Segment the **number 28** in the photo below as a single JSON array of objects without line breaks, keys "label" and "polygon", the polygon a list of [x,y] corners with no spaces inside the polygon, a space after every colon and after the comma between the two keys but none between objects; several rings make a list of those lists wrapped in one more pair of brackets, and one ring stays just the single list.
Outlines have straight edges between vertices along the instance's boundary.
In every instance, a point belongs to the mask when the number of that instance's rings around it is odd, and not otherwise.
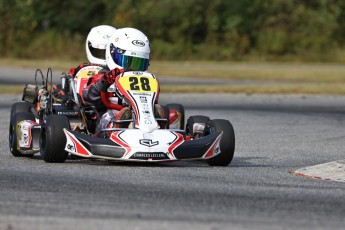
[{"label": "number 28", "polygon": [[141,77],[140,80],[140,85],[137,77],[129,77],[129,81],[131,82],[130,85],[130,89],[133,90],[140,90],[140,86],[143,91],[149,91],[151,90],[149,82],[149,79],[145,77]]}]

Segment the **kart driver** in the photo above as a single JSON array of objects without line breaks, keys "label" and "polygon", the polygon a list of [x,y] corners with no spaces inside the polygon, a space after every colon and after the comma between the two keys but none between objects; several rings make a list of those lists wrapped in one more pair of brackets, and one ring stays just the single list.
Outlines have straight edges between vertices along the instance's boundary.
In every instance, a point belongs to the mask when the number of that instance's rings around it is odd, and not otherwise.
[{"label": "kart driver", "polygon": [[[86,90],[83,90],[83,97],[86,103],[91,103],[99,110],[106,107],[101,98],[101,93],[107,93],[109,87],[114,85],[116,76],[125,71],[147,71],[149,65],[150,51],[149,41],[145,34],[138,30],[133,28],[122,28],[117,30],[109,39],[106,49],[106,62],[108,69],[107,73],[103,70],[89,79]],[[111,128],[113,123],[110,121],[114,119],[119,120],[126,120],[131,119],[132,113],[128,107],[121,105],[121,99],[119,105],[116,105],[114,109],[109,109],[102,117],[97,128],[96,132],[104,128]],[[156,102],[154,110],[155,117],[165,117],[163,108]],[[115,127],[128,127],[129,123],[125,124],[119,124]],[[141,42],[139,46],[137,42]]]},{"label": "kart driver", "polygon": [[86,50],[87,58],[89,62],[90,63],[84,63],[75,68],[71,68],[68,73],[74,77],[75,77],[81,69],[87,66],[97,66],[106,67],[107,65],[105,58],[106,44],[107,46],[108,41],[112,34],[114,34],[116,30],[117,29],[113,27],[108,25],[98,25],[100,26],[93,27],[90,31],[87,37],[85,46]]},{"label": "kart driver", "polygon": [[[116,28],[108,25],[98,25],[100,26],[93,27],[88,34],[85,45],[88,63],[81,63],[77,68],[72,68],[68,71],[68,75],[74,78],[74,79],[77,84],[77,90],[82,89],[81,85],[86,85],[88,78],[102,70],[107,66],[106,62],[105,57],[106,46],[111,35],[115,33]],[[62,101],[68,99],[67,90],[59,88],[54,91],[53,97],[57,101]],[[81,90],[78,94],[82,95]]]}]

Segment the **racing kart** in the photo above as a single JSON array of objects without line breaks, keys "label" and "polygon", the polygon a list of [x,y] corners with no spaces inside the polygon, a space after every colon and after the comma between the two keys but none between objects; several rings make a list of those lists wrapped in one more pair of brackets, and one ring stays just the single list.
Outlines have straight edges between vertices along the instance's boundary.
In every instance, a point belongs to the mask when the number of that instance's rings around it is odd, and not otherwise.
[{"label": "racing kart", "polygon": [[[159,82],[153,74],[146,72],[129,71],[117,76],[114,92],[102,93],[102,100],[109,109],[113,109],[114,96],[130,109],[132,115],[130,119],[122,120],[111,119],[112,125],[97,131],[97,136],[94,129],[99,121],[98,111],[92,106],[84,104],[80,96],[80,80],[65,75],[62,79],[62,87],[65,88],[68,81],[69,92],[64,101],[55,100],[52,95],[52,84],[48,90],[48,72],[46,82],[43,82],[44,87],[28,85],[24,88],[23,98],[24,102],[17,102],[12,106],[9,130],[9,142],[10,150],[13,156],[32,155],[40,151],[41,158],[47,162],[64,162],[70,154],[85,158],[121,161],[152,162],[160,162],[186,160],[204,160],[211,166],[226,166],[230,164],[233,158],[235,147],[235,137],[233,128],[229,120],[217,119],[212,120],[208,117],[199,115],[189,117],[185,126],[185,116],[184,107],[180,104],[169,104],[164,107],[165,117],[155,117],[154,108],[159,96]],[[172,123],[169,119],[178,113],[178,125]],[[98,135],[102,132],[106,135]],[[121,129],[118,124],[122,124]]]}]

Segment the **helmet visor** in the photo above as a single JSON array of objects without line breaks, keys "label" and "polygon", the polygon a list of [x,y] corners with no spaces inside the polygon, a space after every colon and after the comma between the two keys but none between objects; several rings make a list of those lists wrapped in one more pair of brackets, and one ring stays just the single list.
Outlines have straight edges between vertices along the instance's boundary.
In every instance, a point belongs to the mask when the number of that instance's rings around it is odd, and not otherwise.
[{"label": "helmet visor", "polygon": [[125,70],[126,71],[145,71],[148,69],[149,63],[149,59],[144,57],[148,57],[148,54],[135,52],[137,56],[138,55],[144,56],[143,57],[139,57],[127,55],[125,54],[130,53],[130,52],[112,47],[113,48],[113,52],[111,52],[111,56],[113,60],[117,65],[122,66]]},{"label": "helmet visor", "polygon": [[137,57],[130,56],[116,53],[113,58],[115,63],[116,63],[121,66],[127,71],[131,71],[129,70],[136,71],[146,71],[148,68],[149,63],[149,59],[148,59]]},{"label": "helmet visor", "polygon": [[90,52],[93,57],[101,59],[105,59],[105,51],[106,51],[105,49],[101,49],[92,47],[91,43],[90,42],[88,43]]}]

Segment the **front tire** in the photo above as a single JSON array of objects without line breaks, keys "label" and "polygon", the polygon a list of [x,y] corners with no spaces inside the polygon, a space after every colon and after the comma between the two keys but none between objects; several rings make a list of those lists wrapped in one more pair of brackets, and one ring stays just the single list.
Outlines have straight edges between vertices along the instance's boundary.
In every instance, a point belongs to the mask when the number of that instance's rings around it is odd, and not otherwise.
[{"label": "front tire", "polygon": [[206,128],[205,126],[204,134],[205,136],[216,132],[223,132],[222,139],[221,137],[220,144],[220,149],[221,153],[220,153],[216,156],[212,158],[207,160],[208,164],[212,166],[226,166],[230,164],[233,158],[235,149],[235,135],[233,127],[231,123],[227,120],[219,119],[214,119],[216,120],[211,120],[206,123]]},{"label": "front tire", "polygon": [[40,151],[41,157],[45,162],[54,163],[62,163],[68,158],[68,153],[64,150],[66,143],[66,137],[63,130],[64,128],[69,129],[70,127],[67,117],[60,115],[52,115],[46,117],[46,124],[42,125],[40,142]]},{"label": "front tire", "polygon": [[18,123],[22,121],[27,120],[35,121],[35,118],[33,114],[28,112],[18,112],[12,114],[10,119],[9,132],[9,144],[10,152],[11,152],[13,156],[17,157],[28,156],[32,156],[30,155],[26,155],[22,154],[17,148],[18,140],[17,132],[18,134],[17,125]]}]

